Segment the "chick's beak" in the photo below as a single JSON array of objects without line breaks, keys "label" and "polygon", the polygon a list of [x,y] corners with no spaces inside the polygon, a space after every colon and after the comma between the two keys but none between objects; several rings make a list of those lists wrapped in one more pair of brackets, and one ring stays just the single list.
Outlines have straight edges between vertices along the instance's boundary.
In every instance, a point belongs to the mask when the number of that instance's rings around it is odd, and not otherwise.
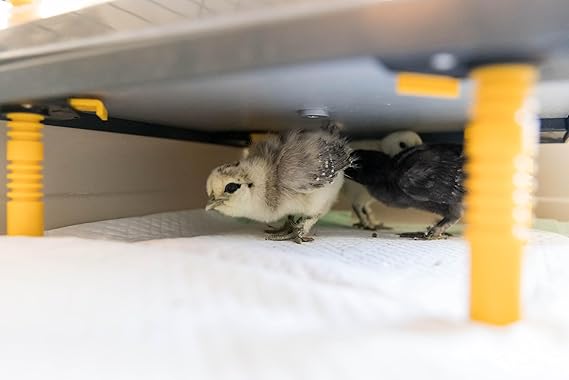
[{"label": "chick's beak", "polygon": [[205,210],[212,210],[219,206],[223,203],[224,200],[220,198],[221,199],[216,199],[214,195],[210,196],[206,205]]}]

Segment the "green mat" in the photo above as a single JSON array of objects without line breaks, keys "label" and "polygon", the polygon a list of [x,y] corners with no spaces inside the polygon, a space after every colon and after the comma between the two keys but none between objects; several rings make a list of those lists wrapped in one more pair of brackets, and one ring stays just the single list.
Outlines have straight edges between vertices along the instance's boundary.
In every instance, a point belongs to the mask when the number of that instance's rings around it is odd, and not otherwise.
[{"label": "green mat", "polygon": [[[353,221],[352,218],[351,211],[332,211],[319,220],[318,225],[329,226],[341,226],[347,228],[352,228]],[[569,222],[562,222],[551,219],[536,219],[534,222],[534,229],[556,233],[569,237]],[[388,226],[392,228],[394,232],[406,232],[426,230],[427,224],[417,224],[389,223]],[[463,231],[463,226],[459,224],[449,229],[448,232],[455,235],[461,235]],[[238,219],[243,223],[256,223],[246,219]]]},{"label": "green mat", "polygon": [[[344,226],[351,229],[353,223],[351,213],[350,211],[332,211],[323,217],[319,222],[320,225],[325,225]],[[536,219],[534,223],[534,228],[539,230],[557,233],[562,235],[569,236],[569,222],[562,222],[550,219]],[[421,230],[425,229],[426,225],[422,224],[399,224],[396,223],[388,225],[398,232],[403,232]],[[448,232],[455,234],[461,234],[463,229],[463,225],[459,225],[451,227]]]}]

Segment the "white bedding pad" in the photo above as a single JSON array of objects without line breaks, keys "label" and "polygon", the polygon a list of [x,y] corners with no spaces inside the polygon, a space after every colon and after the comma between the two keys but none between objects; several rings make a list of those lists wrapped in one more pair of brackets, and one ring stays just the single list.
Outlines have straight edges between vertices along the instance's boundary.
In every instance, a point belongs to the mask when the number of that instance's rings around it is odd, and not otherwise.
[{"label": "white bedding pad", "polygon": [[47,236],[72,236],[93,239],[124,241],[131,242],[158,239],[189,237],[239,231],[261,231],[262,226],[253,222],[226,217],[216,212],[207,212],[203,210],[187,210],[183,211],[167,212],[138,217],[134,217],[87,223],[52,230],[47,232]]},{"label": "white bedding pad", "polygon": [[[164,214],[168,224],[148,224],[137,218],[136,226],[147,225],[135,234],[124,219],[111,235],[136,240],[150,236],[176,236],[174,231],[201,236],[130,243],[56,237],[41,239],[0,237],[0,379],[326,379],[568,379],[569,365],[569,238],[546,232],[534,232],[525,260],[524,287],[524,321],[502,329],[467,322],[468,257],[465,242],[459,238],[429,242],[401,240],[388,233],[372,239],[369,232],[324,226],[317,228],[317,241],[309,244],[264,241],[257,225],[221,219],[217,226],[187,228],[195,222],[188,218],[173,222],[174,214]],[[85,234],[85,226],[75,226],[64,230]],[[93,224],[89,228],[101,237],[100,229]],[[111,222],[103,222],[108,232]]]}]

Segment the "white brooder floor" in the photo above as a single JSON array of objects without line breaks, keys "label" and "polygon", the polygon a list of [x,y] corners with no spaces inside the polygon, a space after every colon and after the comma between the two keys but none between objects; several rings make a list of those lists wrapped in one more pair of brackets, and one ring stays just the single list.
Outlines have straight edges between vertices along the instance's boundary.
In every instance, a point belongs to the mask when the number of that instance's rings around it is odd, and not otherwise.
[{"label": "white brooder floor", "polygon": [[[525,320],[508,328],[489,327],[467,322],[468,257],[465,242],[459,238],[430,242],[402,240],[386,233],[375,239],[367,232],[323,225],[317,227],[317,241],[299,246],[289,242],[265,242],[257,224],[240,222],[198,210],[86,224],[52,231],[47,239],[0,237],[0,378],[53,379],[373,379],[566,379],[569,371],[569,237],[535,230],[525,259],[524,288]],[[96,241],[93,237],[123,241]]]}]

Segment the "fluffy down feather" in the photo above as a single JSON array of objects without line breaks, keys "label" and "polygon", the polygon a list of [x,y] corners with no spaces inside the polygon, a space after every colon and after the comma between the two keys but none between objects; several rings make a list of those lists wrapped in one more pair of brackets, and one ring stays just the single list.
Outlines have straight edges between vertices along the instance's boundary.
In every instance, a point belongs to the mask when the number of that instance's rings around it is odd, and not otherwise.
[{"label": "fluffy down feather", "polygon": [[253,160],[258,158],[266,161],[276,171],[274,180],[278,183],[280,189],[290,193],[303,192],[310,192],[316,189],[332,183],[337,174],[350,165],[350,150],[345,140],[331,134],[319,132],[308,132],[300,130],[296,130],[283,135],[269,137],[266,141],[258,144],[249,151],[249,158]]}]

